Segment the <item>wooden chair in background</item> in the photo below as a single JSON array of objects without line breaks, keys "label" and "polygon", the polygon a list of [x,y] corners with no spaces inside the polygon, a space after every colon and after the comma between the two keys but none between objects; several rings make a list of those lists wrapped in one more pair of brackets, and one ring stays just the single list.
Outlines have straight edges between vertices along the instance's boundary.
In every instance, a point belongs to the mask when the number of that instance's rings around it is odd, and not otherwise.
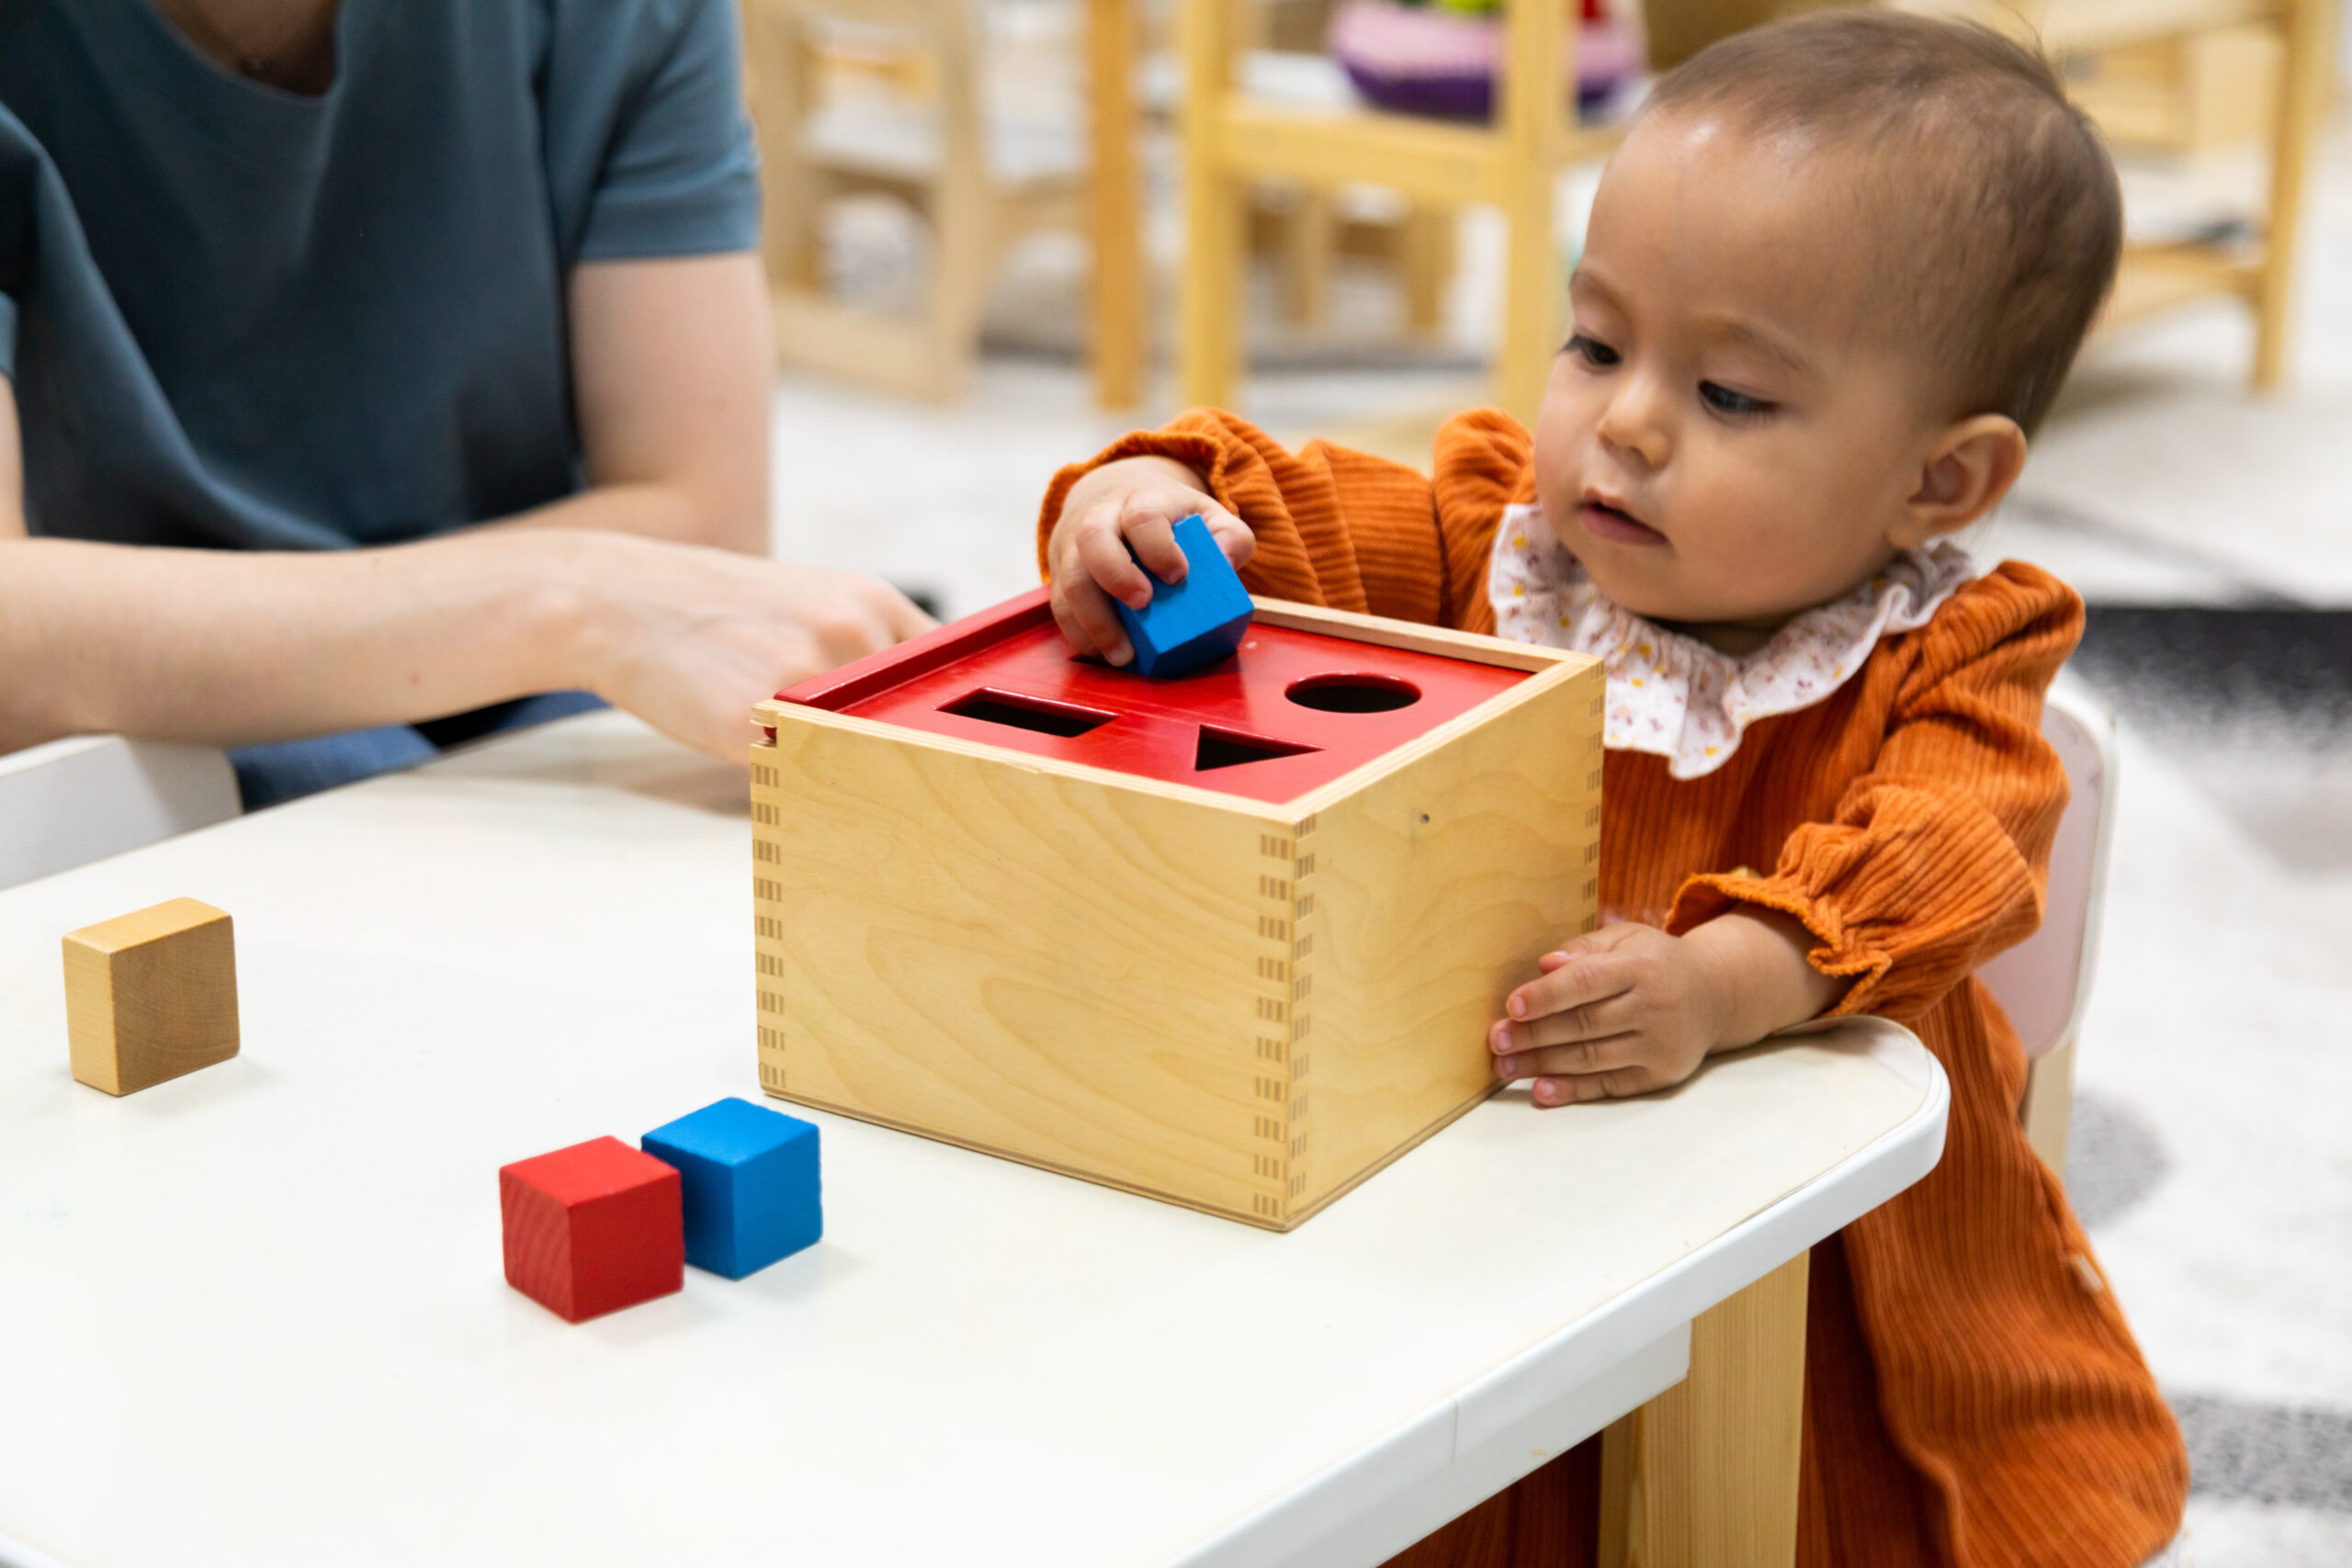
[{"label": "wooden chair in background", "polygon": [[[1248,203],[1248,247],[1252,255],[1270,254],[1277,265],[1279,311],[1292,324],[1314,328],[1328,319],[1334,262],[1342,255],[1385,263],[1396,279],[1406,333],[1425,336],[1442,327],[1444,292],[1455,268],[1459,214],[1455,209],[1401,199],[1395,192],[1366,184],[1335,186],[1287,181],[1254,183]],[[1325,0],[1250,0],[1238,14],[1246,31],[1236,70],[1238,91],[1312,111],[1344,114],[1359,101],[1341,67],[1324,51],[1332,6]]]},{"label": "wooden chair in background", "polygon": [[[2275,389],[2285,376],[2302,203],[2311,155],[2335,62],[2335,0],[1903,0],[1904,8],[1965,17],[2036,41],[2062,68],[2086,78],[2078,97],[2116,140],[2179,143],[2194,132],[2199,93],[2209,96],[2202,111],[2211,118],[2213,82],[2199,73],[2199,49],[2209,45],[2230,51],[2239,69],[2275,72],[2275,89],[2267,97],[2267,200],[2255,232],[2130,244],[2098,330],[2109,330],[2206,297],[2241,299],[2253,311],[2257,333],[2249,378],[2256,389]],[[2120,84],[2110,70],[2103,85],[2098,65],[2123,62]]]},{"label": "wooden chair in background", "polygon": [[[1089,41],[1096,82],[1093,138],[1078,118],[1011,111],[996,101],[968,0],[746,0],[747,82],[765,173],[765,254],[782,361],[908,396],[944,400],[962,391],[977,358],[982,306],[998,264],[1012,243],[1043,229],[1079,229],[1093,240],[1094,367],[1105,407],[1136,400],[1142,356],[1142,279],[1125,80],[1129,42],[1123,5],[1095,5]],[[840,298],[826,286],[821,248],[828,210],[842,198],[870,193],[894,197],[921,216],[932,242],[921,310],[911,318]]]},{"label": "wooden chair in background", "polygon": [[[1279,283],[1274,303],[1283,318],[1296,326],[1319,326],[1327,317],[1335,260],[1342,255],[1376,261],[1395,269],[1408,333],[1428,333],[1441,326],[1443,293],[1454,269],[1458,215],[1453,209],[1404,201],[1394,192],[1367,183],[1336,186],[1276,177],[1250,180],[1244,200],[1244,242],[1250,259],[1271,259]],[[1234,91],[1244,96],[1310,113],[1344,114],[1360,102],[1341,66],[1324,51],[1332,6],[1329,0],[1242,0],[1235,13]],[[1156,129],[1175,129],[1182,115],[1182,70],[1164,25],[1150,29],[1142,96],[1144,117]],[[1183,7],[1154,7],[1154,22],[1172,21]],[[1124,5],[1127,0],[1095,0],[1095,4]]]},{"label": "wooden chair in background", "polygon": [[[1489,126],[1472,126],[1354,108],[1313,108],[1256,98],[1238,84],[1237,57],[1245,39],[1239,0],[1184,0],[1179,30],[1185,81],[1182,118],[1186,241],[1179,289],[1179,396],[1187,403],[1229,404],[1239,374],[1249,194],[1258,182],[1286,179],[1315,192],[1357,182],[1394,188],[1416,208],[1445,215],[1479,201],[1499,206],[1509,228],[1502,327],[1495,370],[1498,405],[1532,422],[1547,373],[1564,289],[1555,239],[1555,182],[1564,163],[1605,152],[1615,132],[1571,123],[1563,77],[1565,20],[1558,4],[1532,3],[1510,6],[1498,115]],[[1435,317],[1434,290],[1414,310]]]}]

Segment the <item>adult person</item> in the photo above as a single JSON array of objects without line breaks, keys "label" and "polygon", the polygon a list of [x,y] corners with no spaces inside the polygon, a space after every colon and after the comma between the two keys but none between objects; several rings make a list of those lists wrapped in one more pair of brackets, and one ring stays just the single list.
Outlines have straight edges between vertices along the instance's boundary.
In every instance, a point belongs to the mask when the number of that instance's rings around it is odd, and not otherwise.
[{"label": "adult person", "polygon": [[592,692],[704,750],[741,761],[749,704],[782,684],[883,647],[930,624],[902,595],[869,579],[767,561],[769,323],[757,246],[757,170],[741,107],[736,14],[721,0],[0,0],[0,750],[90,730],[259,747],[236,754],[250,805],[429,755],[435,744],[581,704],[531,694]]}]

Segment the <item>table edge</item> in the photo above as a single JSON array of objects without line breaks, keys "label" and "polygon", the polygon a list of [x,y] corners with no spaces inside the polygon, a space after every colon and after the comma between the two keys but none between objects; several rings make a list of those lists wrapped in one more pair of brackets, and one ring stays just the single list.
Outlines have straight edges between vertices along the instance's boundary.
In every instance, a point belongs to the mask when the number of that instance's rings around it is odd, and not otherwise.
[{"label": "table edge", "polygon": [[1783,1032],[1792,1036],[1860,1031],[1868,1057],[1923,1090],[1920,1103],[1908,1116],[1819,1176],[1419,1413],[1369,1447],[1317,1474],[1167,1563],[1166,1568],[1238,1568],[1285,1561],[1329,1532],[1310,1522],[1360,1512],[1332,1495],[1383,1495],[1427,1481],[1539,1409],[1571,1396],[1623,1359],[1636,1353],[1923,1179],[1941,1158],[1951,1096],[1944,1070],[1913,1032],[1891,1021],[1864,1017],[1823,1021]]}]

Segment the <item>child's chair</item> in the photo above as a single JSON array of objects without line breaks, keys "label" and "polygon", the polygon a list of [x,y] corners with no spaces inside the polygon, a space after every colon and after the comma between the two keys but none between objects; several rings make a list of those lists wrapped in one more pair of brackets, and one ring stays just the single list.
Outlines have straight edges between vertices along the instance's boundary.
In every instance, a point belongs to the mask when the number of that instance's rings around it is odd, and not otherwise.
[{"label": "child's chair", "polygon": [[[744,14],[749,86],[764,169],[766,253],[779,354],[784,362],[910,396],[946,400],[962,390],[978,354],[981,310],[996,264],[1012,242],[1040,229],[1084,229],[1088,213],[1084,126],[1074,96],[1064,115],[990,102],[984,38],[976,38],[968,0],[753,0]],[[843,197],[872,192],[903,200],[924,220],[932,239],[928,286],[920,317],[910,319],[841,299],[824,287],[820,233],[828,208]]]},{"label": "child's chair", "polygon": [[2117,761],[2113,722],[2074,676],[2063,673],[2046,701],[2041,731],[2061,756],[2072,792],[2052,845],[2042,924],[2033,936],[1984,965],[1978,973],[2017,1031],[2030,1065],[2021,1117],[2030,1144],[2053,1172],[2064,1178],[2071,1109],[2075,1044],[2095,965],[2113,821]]},{"label": "child's chair", "polygon": [[235,777],[225,752],[212,748],[128,740],[119,736],[85,736],[0,755],[0,889],[33,880],[237,816],[242,809]]}]

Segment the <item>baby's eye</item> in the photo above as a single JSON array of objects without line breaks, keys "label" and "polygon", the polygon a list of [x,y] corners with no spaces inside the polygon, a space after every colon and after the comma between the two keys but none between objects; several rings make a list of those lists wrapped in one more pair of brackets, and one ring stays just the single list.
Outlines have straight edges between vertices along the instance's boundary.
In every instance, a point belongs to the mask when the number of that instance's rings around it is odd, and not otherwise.
[{"label": "baby's eye", "polygon": [[1593,338],[1580,333],[1572,335],[1564,347],[1564,352],[1579,357],[1589,366],[1597,368],[1612,367],[1619,363],[1620,356],[1615,349]]},{"label": "baby's eye", "polygon": [[1773,404],[1710,381],[1702,381],[1699,389],[1702,399],[1712,408],[1721,413],[1736,416],[1754,415],[1770,412]]}]

